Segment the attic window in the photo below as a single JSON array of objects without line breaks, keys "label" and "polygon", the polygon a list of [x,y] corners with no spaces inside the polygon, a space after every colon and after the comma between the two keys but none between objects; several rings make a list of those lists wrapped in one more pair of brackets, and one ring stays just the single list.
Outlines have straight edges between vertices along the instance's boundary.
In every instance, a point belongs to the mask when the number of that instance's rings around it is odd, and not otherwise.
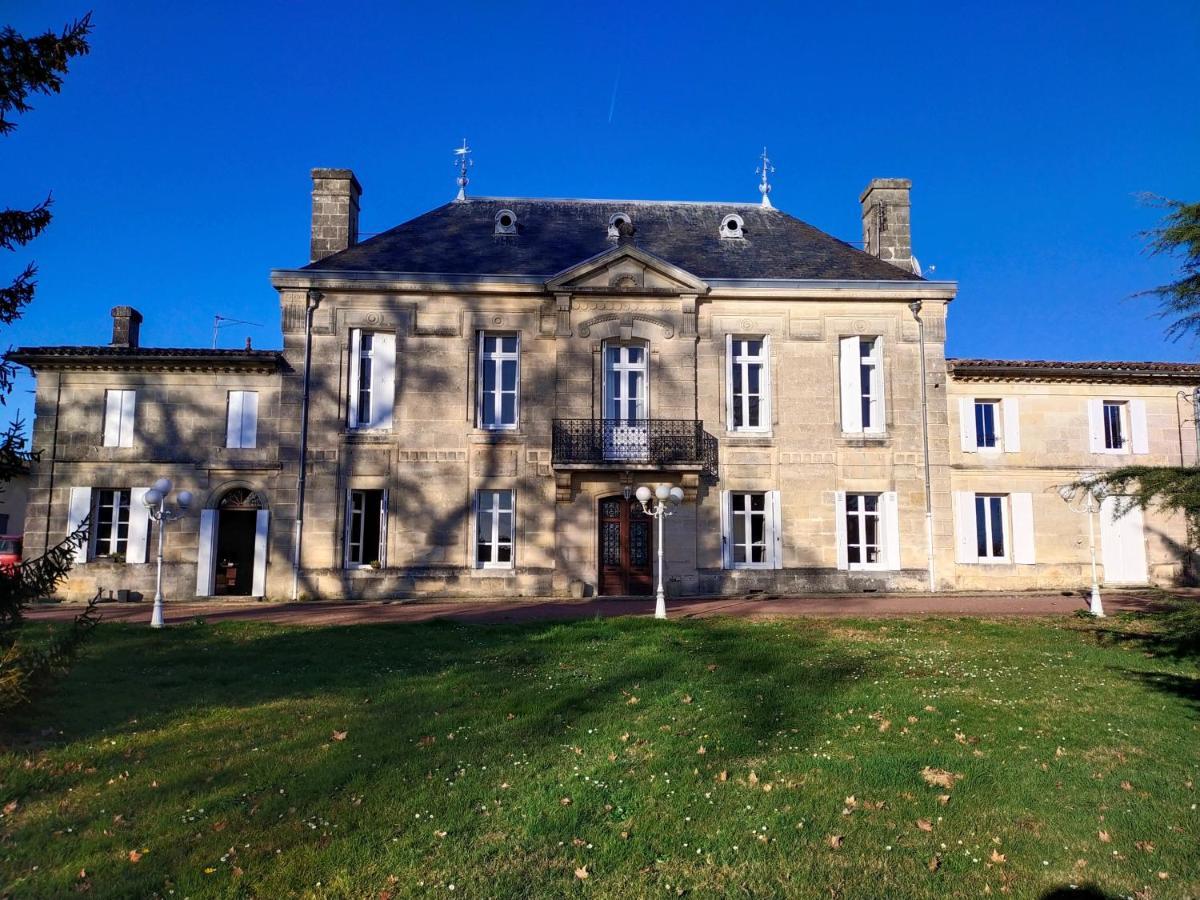
[{"label": "attic window", "polygon": [[731,214],[724,217],[720,225],[719,233],[721,238],[725,239],[744,238],[744,221],[739,215]]},{"label": "attic window", "polygon": [[502,235],[513,235],[517,234],[517,220],[515,214],[511,210],[503,209],[496,214],[495,221],[495,234]]},{"label": "attic window", "polygon": [[608,238],[612,240],[618,239],[621,235],[623,230],[627,233],[632,233],[633,229],[632,221],[629,215],[624,213],[617,213],[610,217],[608,224]]}]

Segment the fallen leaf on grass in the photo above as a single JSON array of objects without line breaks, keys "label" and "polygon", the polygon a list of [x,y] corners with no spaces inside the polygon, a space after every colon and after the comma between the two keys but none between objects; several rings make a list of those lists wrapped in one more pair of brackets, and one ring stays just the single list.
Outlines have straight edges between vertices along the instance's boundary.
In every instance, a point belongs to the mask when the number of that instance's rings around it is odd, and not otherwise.
[{"label": "fallen leaf on grass", "polygon": [[706,667],[709,672],[714,672],[718,668],[718,664],[708,664]]},{"label": "fallen leaf on grass", "polygon": [[884,719],[880,721],[878,728],[879,732],[885,732],[889,730],[891,726],[890,720]]},{"label": "fallen leaf on grass", "polygon": [[938,800],[939,804],[944,806],[949,804],[950,799],[950,795],[943,794],[938,796]]},{"label": "fallen leaf on grass", "polygon": [[682,698],[682,702],[685,704],[690,704],[694,701],[690,694],[685,694]]},{"label": "fallen leaf on grass", "polygon": [[1147,853],[1153,853],[1155,849],[1155,845],[1151,842],[1147,841],[1135,841],[1135,847],[1140,850]]},{"label": "fallen leaf on grass", "polygon": [[426,747],[430,746],[436,742],[436,736],[428,735],[420,738],[417,743],[421,747]]},{"label": "fallen leaf on grass", "polygon": [[922,769],[921,774],[926,783],[932,786],[937,786],[952,789],[957,781],[963,777],[961,774],[953,773],[943,769],[926,766]]},{"label": "fallen leaf on grass", "polygon": [[699,755],[705,755],[707,751],[705,747],[702,745],[698,748],[697,753]]},{"label": "fallen leaf on grass", "polygon": [[928,861],[927,867],[930,872],[936,872],[940,867],[941,863],[941,859],[940,855],[935,855]]},{"label": "fallen leaf on grass", "polygon": [[574,870],[575,877],[580,880],[587,880],[589,877],[588,867],[585,865]]},{"label": "fallen leaf on grass", "polygon": [[916,826],[923,831],[930,832],[934,829],[932,823],[926,819],[919,819],[916,822]]},{"label": "fallen leaf on grass", "polygon": [[143,855],[143,853],[135,849],[129,851],[128,858],[131,863],[136,863],[140,861]]},{"label": "fallen leaf on grass", "polygon": [[829,835],[828,841],[829,845],[832,849],[837,850],[841,848],[844,839],[842,835],[835,835]]},{"label": "fallen leaf on grass", "polygon": [[1157,872],[1157,877],[1161,880],[1168,880],[1169,876],[1168,872],[1164,871]]},{"label": "fallen leaf on grass", "polygon": [[992,863],[1001,864],[1006,862],[1006,855],[998,852],[997,850],[993,849],[990,855],[990,859]]},{"label": "fallen leaf on grass", "polygon": [[6,815],[10,815],[19,807],[19,800],[13,800],[3,806],[3,813]]},{"label": "fallen leaf on grass", "polygon": [[345,740],[347,736],[348,732],[346,731],[340,731],[334,730],[331,736],[332,740],[340,742]]},{"label": "fallen leaf on grass", "polygon": [[720,782],[726,782],[728,779],[728,772],[725,770],[721,770],[715,778]]},{"label": "fallen leaf on grass", "polygon": [[1100,841],[1106,843],[1111,842],[1111,838],[1108,832],[1101,829],[1098,833],[1098,837]]},{"label": "fallen leaf on grass", "polygon": [[448,832],[444,830],[438,830],[434,832],[437,838],[442,839],[446,837]]},{"label": "fallen leaf on grass", "polygon": [[1125,791],[1132,791],[1134,786],[1128,781],[1122,781],[1120,784],[1121,789]]},{"label": "fallen leaf on grass", "polygon": [[213,822],[212,829],[214,832],[218,832],[222,831],[227,827],[227,823],[223,821],[214,823]]},{"label": "fallen leaf on grass", "polygon": [[560,799],[560,804],[564,806],[568,806],[572,804],[573,800],[569,797],[564,797]]},{"label": "fallen leaf on grass", "polygon": [[627,705],[635,705],[639,702],[639,698],[635,696],[630,696],[627,702]]},{"label": "fallen leaf on grass", "polygon": [[759,779],[756,773],[752,770],[749,774],[748,778],[748,782],[752,787],[757,785],[759,783]]}]

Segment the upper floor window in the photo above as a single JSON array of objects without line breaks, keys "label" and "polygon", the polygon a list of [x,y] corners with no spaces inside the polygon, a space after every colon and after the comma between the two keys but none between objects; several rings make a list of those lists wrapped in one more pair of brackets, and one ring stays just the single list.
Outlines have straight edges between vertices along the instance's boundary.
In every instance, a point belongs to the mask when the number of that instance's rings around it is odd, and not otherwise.
[{"label": "upper floor window", "polygon": [[378,568],[385,564],[387,506],[387,492],[383,490],[359,490],[353,489],[348,492],[346,519],[346,564],[347,568],[366,567]]},{"label": "upper floor window", "polygon": [[258,392],[234,390],[228,392],[227,415],[227,430],[226,447],[232,449],[256,448],[257,433]]},{"label": "upper floor window", "polygon": [[959,403],[961,447],[964,452],[987,451],[1011,453],[1020,451],[1019,406],[1017,398],[989,399],[962,397]]},{"label": "upper floor window", "polygon": [[975,444],[978,449],[997,449],[1000,443],[997,428],[999,417],[999,403],[991,400],[975,400],[974,409]]},{"label": "upper floor window", "polygon": [[105,395],[105,403],[103,437],[103,447],[132,447],[135,421],[136,390],[106,390]]},{"label": "upper floor window", "polygon": [[727,339],[727,360],[728,426],[730,431],[747,432],[769,432],[771,423],[770,398],[768,383],[768,345],[766,337],[744,337],[729,335]]},{"label": "upper floor window", "polygon": [[1122,400],[1110,399],[1091,399],[1088,404],[1090,439],[1090,451],[1096,453],[1123,454],[1145,454],[1149,452],[1145,401],[1141,399]]},{"label": "upper floor window", "polygon": [[842,428],[844,433],[859,433],[882,434],[885,430],[885,410],[883,384],[882,341],[881,337],[848,336],[840,339],[840,377]]},{"label": "upper floor window", "polygon": [[478,490],[476,494],[476,542],[475,563],[477,568],[511,568],[514,563],[513,549],[514,541],[514,511],[513,490]]},{"label": "upper floor window", "polygon": [[477,420],[479,428],[490,429],[513,429],[518,426],[519,404],[519,336],[515,334],[500,334],[482,331],[479,336],[478,371],[478,399]]},{"label": "upper floor window", "polygon": [[1126,436],[1128,429],[1126,423],[1126,404],[1119,402],[1109,402],[1105,401],[1102,408],[1105,449],[1115,451],[1126,451]]},{"label": "upper floor window", "polygon": [[396,345],[394,333],[365,331],[361,329],[351,329],[350,336],[348,408],[347,426],[356,429],[388,429],[392,427],[395,392],[395,355]]}]

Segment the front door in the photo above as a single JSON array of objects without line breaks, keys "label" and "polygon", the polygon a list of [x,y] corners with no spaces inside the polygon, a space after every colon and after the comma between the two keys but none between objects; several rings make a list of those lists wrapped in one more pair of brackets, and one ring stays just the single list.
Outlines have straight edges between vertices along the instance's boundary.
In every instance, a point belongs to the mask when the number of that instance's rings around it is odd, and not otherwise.
[{"label": "front door", "polygon": [[1101,503],[1100,529],[1102,561],[1104,566],[1104,583],[1109,584],[1145,584],[1147,580],[1147,561],[1142,510],[1134,506],[1123,515],[1117,518],[1118,497],[1105,497]]},{"label": "front door", "polygon": [[620,496],[602,498],[599,503],[599,593],[605,595],[650,595],[653,589],[652,554],[652,519],[643,511],[639,502],[634,499],[627,500]]},{"label": "front door", "polygon": [[649,441],[647,422],[647,347],[640,344],[605,344],[604,400],[604,454],[606,459],[644,459],[648,457]]}]

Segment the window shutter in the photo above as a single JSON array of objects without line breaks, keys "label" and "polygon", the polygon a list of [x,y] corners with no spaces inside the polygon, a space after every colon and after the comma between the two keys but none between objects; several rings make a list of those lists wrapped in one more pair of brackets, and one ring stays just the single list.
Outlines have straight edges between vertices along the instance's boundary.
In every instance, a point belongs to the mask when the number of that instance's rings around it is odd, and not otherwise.
[{"label": "window shutter", "polygon": [[772,567],[776,569],[783,568],[782,520],[781,511],[780,492],[776,490],[768,492],[768,500],[771,518],[772,550]]},{"label": "window shutter", "polygon": [[[67,533],[69,535],[75,532],[91,513],[92,497],[92,491],[90,487],[79,486],[70,488]],[[80,564],[88,561],[90,542],[90,533],[80,546],[75,549],[74,562]]]},{"label": "window shutter", "polygon": [[960,401],[960,431],[961,447],[964,452],[975,452],[977,449],[975,429],[975,399],[971,397],[962,397]]},{"label": "window shutter", "polygon": [[375,333],[373,340],[372,390],[371,428],[392,429],[395,394],[395,357],[396,339],[394,333]]},{"label": "window shutter", "polygon": [[120,445],[121,422],[121,391],[109,390],[105,392],[105,403],[103,427],[103,447],[116,447]]},{"label": "window shutter", "polygon": [[728,332],[725,336],[725,393],[726,397],[725,410],[726,418],[725,422],[727,431],[733,431],[735,420],[734,413],[735,399],[733,393],[733,354],[732,345],[733,335]]},{"label": "window shutter", "polygon": [[1015,453],[1020,451],[1021,447],[1020,443],[1019,402],[1017,398],[1006,398],[1001,401],[1001,414],[1003,421],[1003,452]]},{"label": "window shutter", "polygon": [[1129,416],[1132,435],[1132,454],[1145,454],[1149,453],[1145,401],[1141,399],[1134,399],[1129,402]]},{"label": "window shutter", "polygon": [[268,546],[269,520],[269,510],[259,510],[256,514],[256,528],[255,533],[252,596],[261,597],[265,596],[265,588]]},{"label": "window shutter", "polygon": [[197,596],[211,596],[214,592],[214,560],[217,525],[217,510],[211,509],[203,509],[200,514],[200,527],[199,532],[196,592]]},{"label": "window shutter", "polygon": [[127,539],[126,562],[141,564],[147,561],[150,526],[150,511],[143,502],[145,495],[149,489],[135,487],[130,490],[130,507]]},{"label": "window shutter", "polygon": [[727,570],[732,568],[731,527],[731,492],[722,490],[720,494],[721,514],[721,538],[722,568]]},{"label": "window shutter", "polygon": [[347,428],[358,428],[359,363],[359,359],[361,348],[361,329],[350,329],[349,371],[347,415]]},{"label": "window shutter", "polygon": [[[382,493],[380,516],[380,537],[379,560],[381,567],[387,567],[388,533],[388,510],[389,492],[385,489]],[[515,508],[515,499],[514,502],[513,527],[513,556],[515,565],[516,531]]]},{"label": "window shutter", "polygon": [[1100,453],[1105,451],[1103,424],[1103,400],[1092,398],[1087,401],[1088,405],[1089,440],[1089,448],[1091,453]]},{"label": "window shutter", "polygon": [[841,429],[845,433],[857,433],[862,431],[861,399],[859,369],[860,352],[859,347],[860,338],[856,335],[840,338],[839,364],[840,368]]},{"label": "window shutter", "polygon": [[255,448],[257,444],[257,423],[259,394],[255,392],[243,392],[243,410],[241,430],[242,442],[242,448]]},{"label": "window shutter", "polygon": [[227,407],[227,430],[226,447],[233,449],[242,448],[242,426],[243,410],[245,393],[241,391],[229,391]]},{"label": "window shutter", "polygon": [[132,447],[134,434],[136,399],[136,391],[130,390],[119,391],[121,402],[119,447]]},{"label": "window shutter", "polygon": [[1013,562],[1020,564],[1035,564],[1035,535],[1034,528],[1032,494],[1022,492],[1010,494],[1012,529]]},{"label": "window shutter", "polygon": [[848,557],[846,519],[846,493],[842,491],[834,491],[835,513],[835,533],[837,566],[838,570],[848,570]]},{"label": "window shutter", "polygon": [[978,563],[975,511],[975,496],[973,492],[960,491],[954,493],[955,528],[956,534],[956,563]]},{"label": "window shutter", "polygon": [[885,568],[892,570],[901,570],[898,496],[894,490],[882,494],[883,516],[883,538],[885,549]]},{"label": "window shutter", "polygon": [[[883,341],[882,337],[875,337],[873,345],[873,353],[877,362],[874,368],[871,388],[877,414],[869,431],[871,433],[885,433],[887,429],[887,407],[885,386],[886,384]],[[921,377],[925,378],[925,373],[921,372]]]}]

